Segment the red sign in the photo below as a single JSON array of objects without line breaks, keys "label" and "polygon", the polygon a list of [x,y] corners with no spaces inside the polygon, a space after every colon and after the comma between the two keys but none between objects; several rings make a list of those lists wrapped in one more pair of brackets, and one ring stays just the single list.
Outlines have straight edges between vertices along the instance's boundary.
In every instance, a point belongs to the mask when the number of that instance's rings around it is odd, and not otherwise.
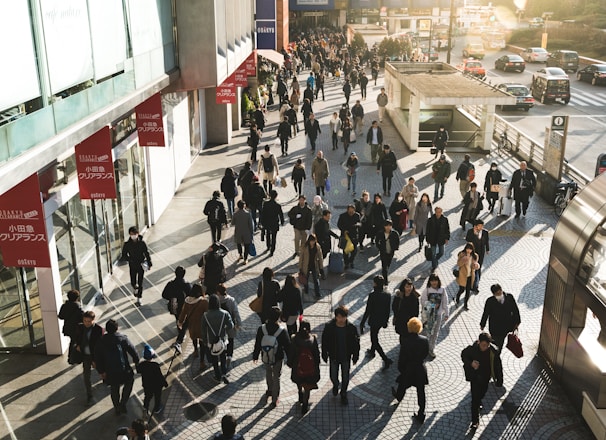
[{"label": "red sign", "polygon": [[157,93],[136,107],[136,118],[139,141],[139,146],[146,147],[161,146],[165,146],[164,131],[162,116],[161,94]]},{"label": "red sign", "polygon": [[257,52],[258,51],[254,50],[253,51],[248,57],[245,61],[244,63],[247,75],[250,76],[256,76],[257,58]]},{"label": "red sign", "polygon": [[248,85],[248,81],[247,77],[248,77],[245,66],[245,62],[234,72],[233,77],[234,82],[237,87],[247,87]]},{"label": "red sign", "polygon": [[216,104],[234,104],[237,102],[236,95],[236,87],[235,82],[231,75],[219,86],[216,89]]},{"label": "red sign", "polygon": [[50,267],[50,259],[44,212],[40,192],[38,175],[34,174],[19,184],[0,196],[0,247],[2,251],[3,262],[5,266],[14,267]]},{"label": "red sign", "polygon": [[116,191],[114,169],[112,158],[111,136],[109,127],[104,127],[75,147],[76,165],[77,169],[80,193],[80,199],[117,199]]}]

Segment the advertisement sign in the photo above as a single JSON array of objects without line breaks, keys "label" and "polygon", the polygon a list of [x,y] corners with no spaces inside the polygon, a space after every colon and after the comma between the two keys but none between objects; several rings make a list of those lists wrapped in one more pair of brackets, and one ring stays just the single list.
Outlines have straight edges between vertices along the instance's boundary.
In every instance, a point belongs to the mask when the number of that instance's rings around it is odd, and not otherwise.
[{"label": "advertisement sign", "polygon": [[244,63],[247,75],[250,76],[256,76],[257,57],[257,53],[255,49],[248,57],[245,61]]},{"label": "advertisement sign", "polygon": [[216,89],[216,104],[234,104],[237,102],[236,95],[236,85],[231,75],[220,85]]},{"label": "advertisement sign", "polygon": [[248,77],[246,69],[245,62],[234,72],[233,76],[233,80],[235,84],[235,86],[240,87],[247,87],[248,85]]},{"label": "advertisement sign", "polygon": [[99,199],[116,199],[117,196],[116,191],[114,169],[112,158],[111,135],[109,127],[104,127],[75,147],[76,166],[78,175],[80,197],[82,200]]},{"label": "advertisement sign", "polygon": [[139,146],[146,147],[165,146],[164,131],[162,116],[162,106],[160,93],[157,93],[136,107],[136,118],[139,141]]},{"label": "advertisement sign", "polygon": [[34,174],[21,183],[0,196],[0,248],[2,252],[4,266],[11,267],[50,267],[50,260],[43,207],[40,192],[38,175]]},{"label": "advertisement sign", "polygon": [[276,24],[275,20],[256,20],[257,46],[256,44],[257,49],[276,49]]}]

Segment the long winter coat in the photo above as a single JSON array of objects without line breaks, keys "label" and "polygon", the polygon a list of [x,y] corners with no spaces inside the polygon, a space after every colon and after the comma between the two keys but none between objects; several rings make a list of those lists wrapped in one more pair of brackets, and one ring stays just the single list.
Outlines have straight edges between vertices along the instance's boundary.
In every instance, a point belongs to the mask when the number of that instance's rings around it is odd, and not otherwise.
[{"label": "long winter coat", "polygon": [[428,380],[427,371],[425,367],[424,360],[427,356],[429,352],[429,346],[428,339],[424,336],[413,333],[403,338],[400,350],[400,354],[398,364],[398,369],[400,373],[396,381],[402,384],[407,388],[412,386],[417,387],[422,387],[428,384]]},{"label": "long winter coat", "polygon": [[[304,273],[307,273],[308,271],[310,260],[310,249],[308,244],[305,244],[305,246],[301,248],[300,253],[299,266],[299,270]],[[320,273],[323,269],[323,254],[320,245],[316,242],[316,251],[314,263],[315,267],[316,273]]]},{"label": "long winter coat", "polygon": [[467,256],[465,251],[463,251],[458,253],[457,265],[459,269],[459,275],[457,278],[457,285],[465,287],[467,282],[467,278],[471,276],[472,284],[475,278],[476,263],[478,265],[478,257],[477,253],[472,253],[471,256]]},{"label": "long winter coat", "polygon": [[190,337],[193,340],[201,338],[201,320],[203,315],[208,309],[208,299],[201,297],[196,298],[189,296],[184,299],[186,300],[179,316],[179,325],[182,325],[187,319],[188,325],[188,329]]},{"label": "long winter coat", "polygon": [[429,202],[426,204],[420,201],[416,204],[415,213],[413,218],[416,234],[427,234],[427,224],[428,220],[433,214],[433,209],[431,203]]},{"label": "long winter coat", "polygon": [[402,189],[401,194],[408,207],[409,212],[408,213],[408,218],[413,220],[416,210],[417,198],[419,194],[419,190],[417,186],[413,184],[406,184]]},{"label": "long winter coat", "polygon": [[328,161],[324,158],[320,159],[316,157],[313,161],[311,171],[315,186],[318,187],[325,186],[325,180],[330,176],[329,169]]},{"label": "long winter coat", "polygon": [[253,242],[253,227],[254,229],[252,218],[249,211],[244,208],[236,211],[233,215],[231,223],[234,227],[234,240],[236,244],[243,245],[241,244],[248,245]]},{"label": "long winter coat", "polygon": [[[296,334],[291,338],[290,351],[288,357],[288,365],[291,369],[291,381],[299,385],[306,385],[306,388],[315,390],[320,379],[320,353],[317,338],[314,334],[311,335],[307,338],[303,338],[300,334]],[[299,355],[304,348],[308,348],[310,349],[314,359],[315,370],[313,375],[311,376],[300,377],[297,373],[297,368],[299,360]]]}]

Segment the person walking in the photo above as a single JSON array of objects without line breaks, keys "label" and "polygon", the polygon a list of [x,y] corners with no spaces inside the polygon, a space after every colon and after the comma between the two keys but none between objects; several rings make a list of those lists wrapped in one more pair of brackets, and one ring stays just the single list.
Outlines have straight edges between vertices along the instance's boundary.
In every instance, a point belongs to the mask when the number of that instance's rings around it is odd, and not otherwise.
[{"label": "person walking", "polygon": [[[139,357],[133,345],[127,336],[118,332],[118,323],[114,320],[110,318],[105,325],[106,334],[101,337],[94,350],[94,360],[97,371],[105,383],[111,387],[111,398],[116,415],[126,414],[127,410],[126,406],[132,390],[134,382],[134,372],[128,358],[128,354],[136,366],[139,362]],[[123,385],[122,394],[120,391]]]},{"label": "person walking", "polygon": [[398,384],[397,391],[393,386],[391,389],[393,397],[400,403],[403,399],[407,389],[414,386],[417,392],[417,398],[419,409],[417,413],[413,415],[414,420],[421,424],[425,421],[425,409],[426,403],[425,386],[429,384],[427,372],[424,361],[429,352],[429,344],[428,339],[420,334],[423,328],[423,324],[417,317],[413,317],[406,324],[409,335],[401,341],[400,353],[398,363],[399,377],[395,380]]},{"label": "person walking", "polygon": [[314,113],[311,113],[305,123],[305,133],[308,137],[310,143],[311,149],[311,153],[315,155],[316,145],[316,141],[321,131],[319,123],[315,118]]},{"label": "person walking", "polygon": [[250,212],[251,217],[253,222],[254,230],[255,232],[258,228],[258,218],[261,214],[263,205],[268,196],[266,191],[260,183],[258,176],[254,175],[253,178],[252,183],[250,187],[244,200]]},{"label": "person walking", "polygon": [[[347,393],[349,384],[351,363],[355,364],[359,361],[360,344],[359,335],[356,328],[348,319],[349,309],[343,305],[339,305],[334,312],[334,318],[325,325],[321,341],[322,358],[325,363],[329,362],[330,370],[330,377],[332,384],[332,394],[336,397],[340,391],[342,405],[348,405],[348,400]],[[341,382],[339,382],[339,369],[341,372]]]},{"label": "person walking", "polygon": [[483,332],[488,320],[489,326],[489,331],[492,337],[493,341],[501,354],[507,334],[517,330],[521,322],[519,309],[513,295],[503,292],[502,287],[498,284],[493,284],[491,287],[492,296],[486,300],[483,313],[480,322],[480,327]]},{"label": "person walking", "polygon": [[288,274],[285,280],[284,286],[280,291],[279,295],[283,302],[282,315],[286,320],[286,324],[289,338],[297,333],[297,321],[303,314],[303,305],[302,301],[301,288],[299,285],[295,276]]},{"label": "person walking", "polygon": [[372,163],[375,164],[377,163],[377,157],[382,144],[383,144],[383,135],[381,127],[379,127],[378,123],[375,119],[371,125],[367,133],[366,139],[366,143],[370,146]]},{"label": "person walking", "polygon": [[318,383],[320,379],[320,354],[319,347],[316,335],[311,333],[311,326],[309,322],[304,320],[300,324],[300,330],[291,338],[290,351],[288,358],[288,365],[291,369],[291,381],[297,385],[302,414],[306,414],[309,409],[309,399],[311,390],[318,389]]},{"label": "person walking", "polygon": [[362,134],[364,115],[365,115],[363,106],[361,105],[360,100],[357,100],[354,106],[352,107],[351,112],[353,119],[353,129],[357,136],[361,136]]},{"label": "person walking", "polygon": [[72,359],[72,355],[76,345],[76,334],[79,324],[81,324],[83,319],[83,311],[80,304],[80,294],[78,290],[71,290],[67,292],[67,300],[61,307],[58,316],[58,318],[64,321],[63,325],[62,334],[70,338],[68,354],[68,363],[71,364],[76,363],[76,359]]},{"label": "person walking", "polygon": [[391,296],[383,290],[386,283],[383,276],[378,275],[373,278],[373,291],[369,294],[365,311],[360,324],[360,334],[363,334],[366,321],[368,320],[370,329],[371,348],[367,350],[366,354],[372,360],[375,356],[375,352],[378,352],[384,363],[382,371],[387,371],[393,362],[385,353],[379,342],[378,336],[381,328],[387,328],[391,311]]},{"label": "person walking", "polygon": [[309,293],[309,273],[313,279],[315,295],[317,299],[321,298],[319,279],[320,276],[323,280],[325,277],[323,266],[323,256],[321,248],[317,241],[315,234],[310,234],[308,237],[306,242],[301,251],[299,262],[299,273],[303,274],[306,281],[305,285],[303,286],[305,293]]},{"label": "person walking", "polygon": [[317,101],[319,94],[320,90],[322,93],[322,100],[325,101],[324,85],[325,81],[325,77],[323,71],[320,71],[320,72],[316,74],[316,83],[315,98]]},{"label": "person walking", "polygon": [[265,236],[267,249],[270,253],[270,256],[273,256],[276,248],[276,244],[277,234],[280,228],[280,225],[285,226],[284,217],[282,207],[277,201],[278,194],[276,190],[272,190],[270,193],[270,200],[264,203],[261,213],[260,221],[265,231]]},{"label": "person walking", "polygon": [[489,240],[489,232],[484,229],[484,221],[478,218],[474,223],[474,227],[468,231],[465,238],[466,242],[470,242],[474,245],[474,249],[478,256],[478,263],[479,267],[475,272],[475,278],[472,289],[475,293],[479,293],[479,282],[481,278],[481,271],[485,255],[488,255],[490,251]]},{"label": "person walking", "polygon": [[323,201],[321,196],[317,195],[313,197],[313,202],[311,207],[312,215],[312,232],[315,232],[315,226],[318,221],[322,218],[324,211],[328,209],[327,203]]},{"label": "person walking", "polygon": [[374,202],[371,207],[370,212],[369,220],[371,225],[372,225],[371,230],[372,235],[371,237],[371,244],[374,244],[376,235],[383,231],[385,221],[389,219],[388,211],[384,203],[383,203],[381,194],[377,193],[374,196]]},{"label": "person walking", "polygon": [[389,214],[393,223],[393,227],[397,232],[400,236],[403,233],[404,229],[408,227],[408,218],[409,210],[408,206],[399,192],[396,192],[393,200],[389,208]]},{"label": "person walking", "polygon": [[499,199],[500,184],[506,181],[506,179],[503,179],[502,174],[498,168],[497,163],[493,162],[489,170],[486,175],[484,185],[484,190],[486,194],[486,198],[489,203],[488,210],[492,214],[497,200]]},{"label": "person walking", "polygon": [[276,306],[283,300],[281,296],[281,289],[279,283],[274,278],[274,271],[268,267],[264,267],[262,274],[262,278],[257,287],[257,297],[262,297],[262,311],[260,317],[263,324],[271,317],[271,309]]},{"label": "person walking", "polygon": [[429,342],[429,358],[436,358],[435,352],[435,348],[441,327],[445,321],[449,319],[448,297],[445,288],[442,287],[440,278],[435,274],[430,274],[427,285],[421,295],[420,301],[421,305],[422,321],[425,328]]},{"label": "person walking", "polygon": [[342,124],[342,138],[344,153],[342,154],[346,155],[352,138],[355,142],[355,132],[352,137],[353,130],[350,118],[346,117]]},{"label": "person walking", "polygon": [[266,371],[266,383],[267,387],[266,398],[273,398],[269,408],[275,408],[279,402],[280,388],[280,379],[284,358],[288,356],[288,352],[290,348],[290,340],[287,332],[279,323],[281,312],[279,307],[275,306],[270,309],[267,321],[258,328],[256,335],[254,348],[252,357],[255,364],[257,363],[260,355]]},{"label": "person walking", "polygon": [[290,224],[293,226],[294,232],[294,243],[295,251],[292,258],[294,258],[300,255],[300,250],[303,246],[311,229],[313,216],[312,217],[312,212],[306,201],[306,196],[301,195],[298,200],[298,204],[291,208],[288,214]]},{"label": "person walking", "polygon": [[449,137],[448,131],[445,129],[444,125],[440,125],[438,129],[434,135],[432,142],[432,147],[436,149],[435,157],[437,158],[438,154],[442,155],[445,153],[445,149],[448,143]]},{"label": "person walking", "polygon": [[248,191],[252,184],[255,175],[251,167],[251,162],[247,161],[244,164],[243,169],[239,172],[237,180],[237,184],[241,187],[242,199],[246,201],[248,195]]},{"label": "person walking", "polygon": [[[226,359],[227,355],[227,335],[234,327],[232,319],[229,313],[220,307],[220,301],[218,296],[214,293],[209,296],[209,308],[202,318],[201,329],[202,327],[202,341],[207,348],[214,371],[214,379],[217,383],[222,381],[226,385],[230,383],[227,378],[227,363]],[[217,350],[219,344],[221,348]]]},{"label": "person walking", "polygon": [[475,169],[474,165],[470,161],[470,154],[465,154],[463,162],[459,165],[456,176],[456,180],[459,181],[459,186],[461,197],[464,198],[466,194],[469,190],[470,185],[474,178],[475,174]]},{"label": "person walking", "polygon": [[237,246],[239,256],[238,261],[243,260],[243,264],[247,265],[250,247],[253,242],[254,226],[250,213],[246,208],[243,200],[239,200],[237,204],[238,209],[234,214],[231,221],[232,226],[234,226],[234,240]]},{"label": "person walking", "polygon": [[479,425],[479,413],[482,406],[482,400],[488,389],[488,384],[491,378],[495,381],[495,386],[501,387],[503,383],[503,376],[502,363],[499,355],[499,351],[492,345],[492,338],[490,334],[486,332],[481,332],[477,341],[465,348],[461,354],[466,381],[470,382],[471,388],[471,429],[477,429]]},{"label": "person walking", "polygon": [[417,202],[417,198],[419,195],[419,190],[415,183],[414,177],[410,177],[407,184],[402,189],[400,193],[408,207],[409,228],[412,228],[413,225]]},{"label": "person walking", "polygon": [[383,120],[387,104],[388,104],[388,97],[386,93],[385,92],[385,88],[381,88],[380,94],[378,95],[376,100],[378,107],[379,118],[379,122],[383,123]]},{"label": "person walking", "polygon": [[392,180],[394,171],[398,168],[397,164],[397,160],[395,155],[388,144],[384,144],[383,147],[383,154],[377,163],[377,174],[381,173],[382,177],[383,195],[387,196],[391,196],[391,192]]},{"label": "person walking", "polygon": [[466,243],[466,244],[462,251],[458,253],[457,260],[458,274],[456,278],[459,289],[456,296],[456,304],[458,307],[461,295],[465,290],[464,311],[468,311],[468,302],[470,294],[475,278],[475,272],[479,267],[478,260],[478,256],[475,252],[474,247],[472,243]]},{"label": "person walking", "polygon": [[303,120],[305,132],[305,134],[307,134],[306,127],[307,127],[307,123],[313,113],[313,110],[311,102],[308,98],[304,98],[303,103],[301,107],[301,112],[303,115]]},{"label": "person walking", "polygon": [[234,326],[232,329],[227,332],[228,339],[228,343],[226,351],[226,368],[229,370],[232,360],[234,349],[234,344],[236,333],[237,331],[241,330],[242,322],[239,312],[237,303],[234,297],[229,294],[224,284],[219,284],[217,287],[216,292],[219,298],[221,308],[227,311],[232,319]]},{"label": "person walking", "polygon": [[418,237],[419,246],[418,248],[418,252],[421,252],[423,245],[427,232],[427,224],[429,219],[433,214],[433,209],[429,197],[428,193],[423,193],[420,199],[415,208],[415,212],[413,220],[414,230]]},{"label": "person walking", "polygon": [[291,135],[291,126],[288,117],[284,116],[278,127],[277,132],[277,137],[279,138],[281,147],[281,153],[282,157],[287,156],[288,152],[288,145],[289,139]]},{"label": "person walking", "polygon": [[395,331],[399,336],[400,343],[401,345],[403,341],[409,334],[407,324],[412,317],[416,318],[419,314],[419,299],[420,295],[417,291],[411,279],[406,277],[395,291],[392,303],[393,323]]},{"label": "person walking", "polygon": [[363,252],[364,248],[363,240],[367,237],[371,239],[374,237],[372,229],[372,224],[370,220],[370,214],[373,204],[370,199],[370,195],[368,191],[364,190],[361,195],[361,197],[359,200],[355,200],[355,210],[360,216],[361,222],[359,242],[360,246],[360,252]]},{"label": "person walking", "polygon": [[343,84],[342,90],[344,94],[345,98],[345,102],[348,106],[352,89],[349,78],[346,78],[345,81],[344,86]]},{"label": "person walking", "polygon": [[511,184],[509,190],[509,198],[513,190],[513,193],[515,204],[516,219],[520,217],[520,214],[526,215],[529,204],[529,200],[532,196],[536,185],[536,178],[533,172],[527,168],[527,164],[525,161],[521,161],[518,169],[513,174]]},{"label": "person walking", "polygon": [[484,196],[477,190],[477,182],[471,182],[469,189],[465,194],[463,200],[463,209],[461,213],[460,224],[464,232],[466,229],[466,225],[468,222],[474,224],[477,217],[484,207],[482,201],[484,200]]},{"label": "person walking", "polygon": [[279,170],[277,161],[274,155],[270,151],[270,146],[266,145],[264,148],[264,152],[261,156],[258,167],[258,175],[261,175],[263,178],[263,186],[267,194],[272,191],[273,186],[273,182],[279,178]]},{"label": "person walking", "polygon": [[320,246],[322,250],[324,260],[331,250],[332,247],[331,238],[332,237],[339,239],[339,236],[331,230],[330,224],[331,214],[331,210],[325,209],[322,213],[322,217],[315,223],[314,228],[314,232]]},{"label": "person walking", "polygon": [[[356,210],[354,204],[349,204],[345,213],[341,214],[338,219],[337,226],[341,232],[340,246],[344,251],[344,268],[346,269],[349,267],[354,268],[354,262],[358,246],[360,229],[362,225],[360,214]],[[350,252],[345,252],[345,245],[343,244],[346,240],[348,236],[353,245],[353,250]]]},{"label": "person walking", "polygon": [[77,325],[74,337],[75,350],[81,354],[83,369],[83,379],[87,396],[87,405],[93,404],[93,398],[91,378],[91,370],[94,366],[95,352],[97,345],[103,335],[103,328],[95,322],[96,314],[91,310],[83,313],[82,318],[82,322]]},{"label": "person walking", "polygon": [[265,127],[265,123],[266,123],[264,111],[261,107],[260,105],[257,105],[255,110],[253,113],[253,117],[256,125],[258,129],[262,132],[264,131]]},{"label": "person walking", "polygon": [[329,129],[331,134],[332,148],[333,151],[338,149],[338,141],[339,135],[343,136],[341,131],[342,121],[338,116],[338,112],[334,112],[329,122]]},{"label": "person walking", "polygon": [[227,217],[224,205],[219,199],[220,197],[220,192],[216,190],[213,192],[211,200],[207,201],[204,208],[203,213],[207,216],[207,220],[211,231],[211,241],[216,242],[221,241],[221,234],[223,225],[227,226]]},{"label": "person walking", "polygon": [[292,181],[296,192],[299,198],[302,194],[303,181],[306,180],[306,174],[305,167],[302,162],[302,159],[297,159],[292,171],[291,176]]},{"label": "person walking", "polygon": [[147,246],[135,225],[129,228],[129,239],[124,243],[122,251],[121,260],[128,262],[130,275],[130,281],[131,285],[134,290],[134,294],[137,299],[136,305],[140,307],[142,298],[144,274],[145,268],[150,269],[152,266],[151,258]]},{"label": "person walking", "polygon": [[250,125],[250,131],[249,136],[247,140],[247,144],[251,147],[251,152],[250,161],[253,163],[257,161],[257,154],[258,146],[261,140],[262,132],[254,122]]},{"label": "person walking", "polygon": [[176,321],[178,332],[177,338],[174,347],[181,351],[180,347],[183,342],[187,327],[179,328],[179,317],[184,306],[186,297],[189,295],[192,287],[190,283],[186,282],[184,278],[186,271],[182,266],[178,266],[175,270],[175,278],[167,283],[162,292],[162,298],[168,301],[168,309],[170,314],[174,315]]},{"label": "person walking", "polygon": [[228,167],[225,171],[225,175],[223,177],[221,181],[220,188],[225,198],[227,203],[228,215],[228,219],[231,220],[235,209],[235,199],[238,195],[236,181],[238,177],[234,172],[232,168]]},{"label": "person walking", "polygon": [[298,103],[299,99],[299,95],[294,92],[293,93],[290,100],[290,107],[285,111],[285,116],[288,120],[292,132],[291,136],[294,137],[296,136],[299,130],[298,123],[298,118],[297,116],[299,104]]},{"label": "person walking", "polygon": [[389,269],[394,257],[395,253],[399,248],[400,235],[397,231],[393,229],[393,224],[391,220],[385,220],[384,225],[384,231],[377,233],[375,240],[378,250],[379,248],[382,270],[382,274],[385,286],[389,283],[388,276]]},{"label": "person walking", "polygon": [[158,415],[164,408],[162,401],[162,389],[169,386],[162,372],[158,363],[153,360],[158,356],[149,344],[145,344],[142,356],[144,360],[136,365],[136,371],[141,374],[144,393],[143,407],[145,412],[145,418],[149,417],[149,408],[152,397],[154,400],[154,406],[152,412]]},{"label": "person walking", "polygon": [[317,154],[317,155],[312,164],[311,173],[314,184],[316,188],[316,195],[325,195],[326,180],[329,178],[330,174],[328,161],[324,157],[323,153],[320,149]]},{"label": "person walking", "polygon": [[367,94],[368,77],[366,75],[364,71],[362,71],[359,81],[361,90],[361,96],[362,100],[366,100]]},{"label": "person walking", "polygon": [[444,255],[444,245],[448,244],[450,237],[450,232],[448,219],[443,215],[443,211],[441,207],[435,206],[435,213],[430,218],[427,223],[427,242],[431,245],[432,257],[432,273],[437,269],[439,259]]},{"label": "person walking", "polygon": [[202,317],[208,309],[208,300],[204,294],[202,287],[198,284],[194,284],[191,289],[189,295],[185,298],[184,305],[178,318],[177,326],[183,331],[188,330],[191,341],[192,339],[193,353],[193,358],[200,358],[200,371],[206,370],[206,349],[204,345],[200,343],[200,349],[198,349],[198,343],[202,336],[201,333]]},{"label": "person walking", "polygon": [[434,197],[433,202],[435,203],[440,198],[444,198],[444,192],[446,183],[450,175],[451,171],[451,164],[446,159],[446,155],[441,155],[438,162],[434,163],[432,167],[432,177],[434,181]]},{"label": "person walking", "polygon": [[352,191],[352,196],[356,196],[356,187],[357,173],[360,166],[358,157],[355,152],[351,152],[345,163],[346,172],[347,178],[347,191]]}]

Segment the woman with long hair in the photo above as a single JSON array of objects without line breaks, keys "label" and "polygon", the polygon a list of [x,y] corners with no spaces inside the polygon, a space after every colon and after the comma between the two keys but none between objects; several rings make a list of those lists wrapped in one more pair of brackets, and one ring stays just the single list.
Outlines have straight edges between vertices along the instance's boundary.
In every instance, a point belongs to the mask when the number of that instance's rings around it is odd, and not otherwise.
[{"label": "woman with long hair", "polygon": [[280,292],[280,295],[283,301],[283,306],[282,311],[283,319],[285,319],[289,336],[293,336],[297,331],[297,321],[303,313],[303,308],[301,290],[296,278],[294,275],[289,274],[286,278],[284,286]]},{"label": "woman with long hair", "polygon": [[422,318],[423,325],[426,331],[429,342],[429,357],[435,358],[434,350],[442,323],[447,320],[449,316],[448,303],[448,297],[446,291],[441,285],[441,280],[437,274],[430,274],[427,285],[421,296]]},{"label": "woman with long hair", "polygon": [[271,314],[272,307],[278,306],[278,303],[282,301],[280,293],[280,285],[274,278],[274,273],[272,269],[268,267],[264,267],[262,274],[262,280],[258,283],[257,296],[262,298],[262,305],[261,320],[264,324]]},{"label": "woman with long hair", "polygon": [[460,297],[464,290],[465,292],[464,305],[464,310],[468,311],[468,302],[472,285],[475,278],[475,271],[479,269],[478,256],[475,251],[473,243],[467,242],[462,251],[458,253],[457,265],[458,269],[457,284],[460,286],[456,296],[456,304],[459,305]]},{"label": "woman with long hair", "polygon": [[292,338],[290,346],[290,352],[288,356],[288,365],[291,369],[291,380],[297,385],[299,394],[299,403],[301,404],[302,414],[306,414],[309,409],[309,402],[310,390],[319,388],[317,384],[320,378],[320,353],[316,335],[311,333],[311,327],[309,321],[302,321],[298,332]]},{"label": "woman with long hair", "polygon": [[419,315],[419,299],[420,295],[416,290],[415,286],[410,278],[405,278],[394,292],[394,298],[392,303],[393,321],[396,333],[398,333],[400,337],[400,343],[409,333],[407,328],[407,324],[410,319]]},{"label": "woman with long hair", "polygon": [[314,288],[316,299],[321,297],[320,293],[319,276],[324,278],[323,261],[323,256],[321,248],[317,241],[315,234],[310,234],[301,252],[299,262],[299,272],[303,274],[307,282],[305,284],[304,289],[306,293],[309,293],[309,273],[313,278]]},{"label": "woman with long hair", "polygon": [[202,336],[202,317],[209,307],[208,301],[203,292],[202,286],[198,284],[194,284],[189,294],[185,299],[183,307],[179,316],[177,325],[181,329],[186,324],[194,348],[193,357],[195,358],[200,357],[200,369],[203,370],[206,368],[205,360],[206,351],[204,346],[200,343],[200,350],[202,353],[200,356],[198,349],[198,341]]},{"label": "woman with long hair", "polygon": [[418,252],[421,252],[422,247],[426,236],[427,230],[427,224],[428,220],[433,214],[433,210],[428,193],[423,193],[420,199],[415,208],[414,218],[413,221],[413,225],[415,232],[418,236],[419,243]]}]

